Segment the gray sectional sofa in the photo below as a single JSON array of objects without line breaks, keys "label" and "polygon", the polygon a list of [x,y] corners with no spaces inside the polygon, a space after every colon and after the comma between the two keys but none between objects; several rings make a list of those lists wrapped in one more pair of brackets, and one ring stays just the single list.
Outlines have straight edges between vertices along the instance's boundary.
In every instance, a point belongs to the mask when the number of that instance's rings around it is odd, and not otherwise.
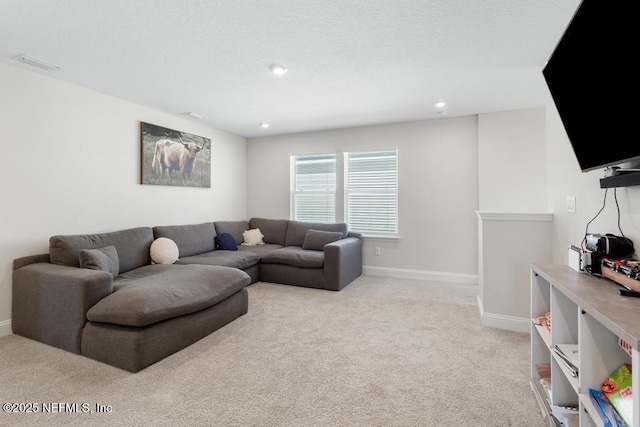
[{"label": "gray sectional sofa", "polygon": [[[131,371],[136,372],[180,350],[246,313],[248,309],[248,293],[246,287],[257,280],[338,291],[362,274],[362,243],[360,234],[348,232],[346,224],[325,224],[257,218],[247,221],[224,221],[199,224],[141,227],[104,234],[51,236],[49,253],[21,258],[14,261],[13,281],[12,326],[14,333]],[[154,264],[149,251],[154,241],[160,238],[171,239],[179,249],[179,257],[174,264]],[[243,245],[243,232],[258,229],[264,237],[260,245]],[[236,250],[216,249],[215,238],[223,235],[234,239]]]}]

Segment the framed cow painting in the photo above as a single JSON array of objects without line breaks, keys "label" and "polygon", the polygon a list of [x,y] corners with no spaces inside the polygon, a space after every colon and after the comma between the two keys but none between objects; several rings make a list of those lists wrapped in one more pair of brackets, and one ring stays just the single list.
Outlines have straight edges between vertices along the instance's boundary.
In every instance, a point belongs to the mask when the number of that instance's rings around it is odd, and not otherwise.
[{"label": "framed cow painting", "polygon": [[141,136],[141,184],[198,187],[211,188],[211,139],[147,123],[141,122],[140,132]]}]

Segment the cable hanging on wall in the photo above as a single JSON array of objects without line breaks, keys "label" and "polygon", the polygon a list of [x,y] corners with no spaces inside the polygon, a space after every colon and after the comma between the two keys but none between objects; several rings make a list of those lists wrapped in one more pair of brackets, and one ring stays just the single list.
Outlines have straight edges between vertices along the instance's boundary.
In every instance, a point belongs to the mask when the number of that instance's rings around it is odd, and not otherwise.
[{"label": "cable hanging on wall", "polygon": [[[635,252],[633,242],[626,237],[621,227],[621,219],[620,208],[617,196],[617,190],[614,186],[614,197],[617,214],[617,225],[621,238],[610,234],[603,236],[598,234],[594,235],[590,235],[588,231],[590,225],[602,212],[606,207],[608,192],[608,188],[605,188],[602,206],[593,218],[586,224],[584,236],[582,240],[581,246],[583,253],[590,253],[594,251],[589,264],[585,270],[596,276],[600,276],[600,261],[603,254],[620,260],[632,257]],[[610,247],[611,238],[626,241],[626,243],[618,244]],[[593,258],[597,252],[599,257]]]},{"label": "cable hanging on wall", "polygon": [[[604,193],[603,204],[597,213],[586,225],[585,229],[585,233],[581,245],[583,250],[586,250],[586,240],[587,238],[589,225],[596,219],[605,208],[607,199],[608,192],[608,188],[606,188]],[[621,216],[619,203],[617,197],[617,188],[614,188],[614,198],[616,206],[617,214],[617,224],[620,235],[626,239],[626,237],[623,232],[621,228],[620,222]]]}]

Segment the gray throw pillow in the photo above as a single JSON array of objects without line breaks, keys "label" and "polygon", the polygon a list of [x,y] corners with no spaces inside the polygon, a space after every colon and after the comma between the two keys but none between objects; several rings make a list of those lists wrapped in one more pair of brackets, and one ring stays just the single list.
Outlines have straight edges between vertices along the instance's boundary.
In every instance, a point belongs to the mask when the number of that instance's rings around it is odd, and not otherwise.
[{"label": "gray throw pillow", "polygon": [[99,270],[111,273],[114,279],[119,275],[119,258],[115,246],[108,246],[103,248],[91,249],[84,249],[79,251],[79,263],[81,268]]},{"label": "gray throw pillow", "polygon": [[309,229],[305,235],[302,247],[303,249],[321,251],[323,250],[325,245],[342,239],[343,235],[341,232],[334,232]]}]

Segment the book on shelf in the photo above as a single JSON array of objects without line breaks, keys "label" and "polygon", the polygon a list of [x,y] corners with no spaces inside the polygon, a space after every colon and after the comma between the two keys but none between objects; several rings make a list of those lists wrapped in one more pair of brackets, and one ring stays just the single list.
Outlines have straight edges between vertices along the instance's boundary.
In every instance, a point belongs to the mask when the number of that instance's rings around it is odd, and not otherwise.
[{"label": "book on shelf", "polygon": [[551,380],[550,378],[540,378],[539,381],[546,395],[547,402],[551,403],[553,401],[552,397]]},{"label": "book on shelf", "polygon": [[630,356],[632,356],[632,346],[621,338],[618,338],[618,345]]},{"label": "book on shelf", "polygon": [[551,366],[548,364],[536,364],[535,368],[539,378],[539,382],[546,393],[547,401],[550,402],[552,401],[551,386]]},{"label": "book on shelf", "polygon": [[631,425],[633,414],[632,378],[631,369],[631,365],[625,363],[613,372],[602,384],[601,389],[605,394],[608,400],[626,424]]},{"label": "book on shelf", "polygon": [[551,314],[552,313],[548,312],[544,314],[544,315],[533,318],[532,317],[532,322],[536,325],[543,327],[550,335],[551,331]]},{"label": "book on shelf", "polygon": [[535,368],[537,373],[540,378],[549,378],[550,380],[551,374],[551,366],[548,364],[535,364]]},{"label": "book on shelf", "polygon": [[604,427],[625,427],[624,422],[609,401],[604,393],[600,390],[590,389],[590,398],[604,424]]},{"label": "book on shelf", "polygon": [[578,344],[557,344],[554,348],[554,352],[558,355],[563,364],[567,369],[571,376],[578,377],[579,371],[579,359]]},{"label": "book on shelf", "polygon": [[560,422],[562,426],[567,427],[579,427],[579,409],[576,407],[566,407],[554,405],[551,405],[551,410],[552,416]]}]

